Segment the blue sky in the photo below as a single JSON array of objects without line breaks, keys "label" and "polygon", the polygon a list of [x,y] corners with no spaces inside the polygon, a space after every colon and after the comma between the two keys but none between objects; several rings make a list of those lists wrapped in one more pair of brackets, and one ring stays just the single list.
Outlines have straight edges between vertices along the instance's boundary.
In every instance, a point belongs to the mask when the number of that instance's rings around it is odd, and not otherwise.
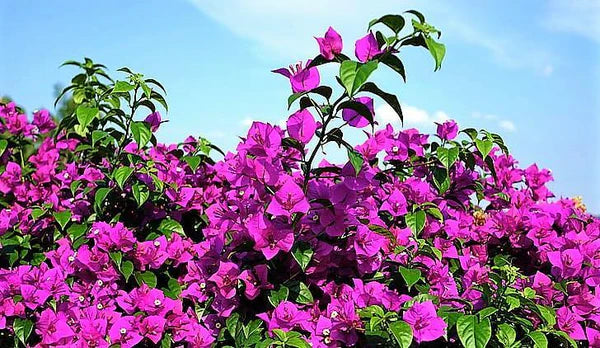
[{"label": "blue sky", "polygon": [[[312,36],[321,36],[330,24],[344,36],[345,53],[352,55],[355,39],[363,35],[369,20],[387,13],[397,13],[413,8],[425,12],[429,22],[442,30],[447,53],[442,70],[434,73],[431,57],[425,51],[414,49],[402,54],[408,75],[408,83],[404,84],[391,73],[377,72],[374,77],[384,89],[397,94],[405,108],[407,126],[431,132],[434,120],[453,118],[462,125],[499,131],[523,167],[535,162],[553,170],[555,194],[567,196],[582,195],[591,211],[600,212],[600,26],[600,0],[585,0],[500,2],[496,1],[409,1],[393,0],[373,1],[349,0],[286,2],[278,0],[162,1],[154,0],[89,2],[65,0],[58,1],[0,0],[0,94],[9,95],[29,111],[41,107],[52,108],[54,83],[66,84],[75,71],[58,67],[62,61],[88,56],[114,70],[124,65],[159,80],[167,87],[170,110],[167,116],[170,121],[159,133],[159,139],[169,142],[181,140],[186,135],[202,135],[225,149],[231,149],[253,119],[278,123],[287,118],[286,99],[290,92],[287,82],[269,70],[312,57],[319,51]],[[376,109],[379,120],[393,120],[388,110],[380,104]],[[321,72],[322,76],[335,72],[328,68]]]}]

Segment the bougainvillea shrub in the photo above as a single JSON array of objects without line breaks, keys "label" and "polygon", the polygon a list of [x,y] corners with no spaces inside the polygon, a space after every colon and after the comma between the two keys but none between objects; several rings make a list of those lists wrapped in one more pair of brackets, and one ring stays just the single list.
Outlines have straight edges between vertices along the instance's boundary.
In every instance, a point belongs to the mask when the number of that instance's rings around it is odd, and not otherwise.
[{"label": "bougainvillea shrub", "polygon": [[[293,93],[288,101],[291,112],[285,127],[255,121],[233,152],[224,153],[205,139],[189,137],[179,144],[159,144],[154,135],[164,121],[156,107],[167,109],[161,84],[123,67],[121,80],[113,80],[102,66],[89,59],[65,63],[80,69],[62,95],[72,98],[73,111],[58,120],[42,109],[29,118],[13,102],[0,105],[0,203],[0,346],[125,347],[139,346],[238,347],[439,346],[493,347],[600,346],[600,220],[589,215],[580,199],[556,198],[545,185],[552,179],[551,173],[534,165],[522,169],[498,136],[484,130],[460,129],[453,120],[440,123],[435,134],[423,134],[415,129],[395,129],[378,121],[374,105],[386,102],[402,117],[399,101],[368,79],[376,68],[406,77],[400,53],[409,46],[426,47],[439,70],[446,48],[438,41],[440,33],[415,10],[403,15],[387,15],[371,22],[366,34],[350,47],[332,27],[316,40],[320,52],[314,59],[274,71],[288,79]],[[324,64],[339,65],[337,93],[320,83],[319,67]],[[330,163],[322,152],[327,143],[348,154],[346,163]],[[351,145],[343,133],[350,128],[364,129],[363,143]],[[356,60],[342,53],[354,49]]]}]

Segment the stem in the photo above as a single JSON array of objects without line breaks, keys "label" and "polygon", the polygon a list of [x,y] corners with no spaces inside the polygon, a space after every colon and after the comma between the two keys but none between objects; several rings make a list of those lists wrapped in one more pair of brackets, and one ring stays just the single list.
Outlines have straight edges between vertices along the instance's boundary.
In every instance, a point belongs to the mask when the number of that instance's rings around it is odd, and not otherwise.
[{"label": "stem", "polygon": [[118,157],[121,153],[129,136],[131,122],[133,121],[133,117],[135,112],[135,103],[137,100],[137,95],[138,87],[136,86],[134,93],[133,99],[130,100],[130,110],[131,108],[130,116],[126,121],[126,126],[125,133],[121,142],[119,146],[119,150],[117,155]]},{"label": "stem", "polygon": [[330,121],[334,118],[332,113],[334,108],[331,109],[330,113],[326,115],[322,115],[321,111],[311,98],[310,100],[318,111],[319,114],[323,120],[323,124],[321,130],[318,141],[310,156],[309,157],[309,161],[305,162],[306,166],[304,176],[303,191],[306,193],[308,182],[310,178],[310,173],[311,167],[318,150],[322,147],[324,138],[326,134],[326,128]]}]

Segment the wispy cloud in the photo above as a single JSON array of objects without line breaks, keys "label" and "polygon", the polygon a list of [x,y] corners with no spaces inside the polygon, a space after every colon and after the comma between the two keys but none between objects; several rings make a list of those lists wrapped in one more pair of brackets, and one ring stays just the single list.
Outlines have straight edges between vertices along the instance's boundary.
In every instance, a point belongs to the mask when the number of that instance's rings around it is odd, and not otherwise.
[{"label": "wispy cloud", "polygon": [[600,1],[596,0],[552,0],[547,3],[547,10],[542,20],[542,25],[549,30],[567,32],[587,38],[600,45]]},{"label": "wispy cloud", "polygon": [[[257,46],[256,54],[291,59],[313,56],[316,51],[316,44],[312,36],[320,36],[330,24],[343,34],[344,38],[358,37],[364,34],[365,27],[360,25],[384,13],[391,13],[410,8],[418,8],[436,19],[434,24],[450,34],[452,38],[482,48],[487,51],[497,64],[510,69],[530,69],[543,76],[553,74],[556,57],[542,48],[533,40],[524,40],[505,31],[493,31],[474,24],[467,20],[470,13],[458,11],[449,2],[439,1],[418,2],[413,0],[382,0],[375,2],[367,2],[359,0],[304,0],[301,5],[278,0],[222,0],[218,2],[202,0],[189,0],[200,10],[225,26],[235,34],[253,41]],[[346,42],[346,47],[350,47],[352,43]]]},{"label": "wispy cloud", "polygon": [[498,123],[501,128],[509,132],[513,132],[516,131],[516,127],[514,123],[512,121],[508,120],[502,120]]},{"label": "wispy cloud", "polygon": [[508,119],[501,118],[494,114],[486,114],[478,112],[473,112],[471,115],[472,118],[477,120],[479,124],[482,120],[495,127],[498,127],[505,131],[510,132],[515,132],[517,129],[516,124],[512,121]]},{"label": "wispy cloud", "polygon": [[[429,132],[433,130],[435,126],[435,122],[442,122],[451,118],[445,111],[438,111],[431,113],[423,109],[409,105],[403,105],[402,108],[404,119],[404,128],[418,127],[422,132]],[[400,119],[394,110],[387,104],[383,104],[376,108],[375,113],[380,128],[384,128],[388,123],[398,128],[401,124]]]}]

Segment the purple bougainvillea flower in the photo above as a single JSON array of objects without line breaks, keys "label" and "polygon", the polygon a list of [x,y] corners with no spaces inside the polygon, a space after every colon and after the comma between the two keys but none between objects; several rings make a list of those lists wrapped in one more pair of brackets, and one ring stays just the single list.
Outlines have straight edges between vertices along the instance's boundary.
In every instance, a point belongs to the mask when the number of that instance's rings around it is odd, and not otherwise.
[{"label": "purple bougainvillea flower", "polygon": [[281,153],[281,143],[284,133],[281,128],[266,123],[258,122],[253,122],[249,130],[245,141],[238,146],[238,150],[242,150],[247,151],[251,154],[257,156],[264,156],[273,158]]},{"label": "purple bougainvillea flower", "polygon": [[48,110],[43,109],[34,113],[32,124],[36,127],[39,134],[45,134],[53,130],[56,126],[54,121]]},{"label": "purple bougainvillea flower", "polygon": [[158,129],[161,123],[162,119],[160,112],[156,111],[148,115],[144,120],[149,125],[152,132],[156,132]]},{"label": "purple bougainvillea flower", "polygon": [[560,330],[564,331],[572,338],[576,340],[585,340],[585,334],[582,327],[580,323],[583,319],[575,314],[566,307],[561,307],[556,311],[557,317],[557,324]]},{"label": "purple bougainvillea flower", "polygon": [[[346,108],[342,110],[342,116],[344,121],[348,122],[348,124],[352,126],[357,128],[361,128],[369,125],[370,123],[368,119],[363,116],[353,109]],[[365,105],[368,109],[373,117],[374,119],[375,114],[373,102],[373,99],[369,97],[360,97],[355,99],[355,101],[359,102]]]},{"label": "purple bougainvillea flower", "polygon": [[289,217],[294,213],[307,213],[310,207],[307,199],[301,188],[295,183],[293,179],[288,177],[285,180],[283,184],[276,192],[267,209],[267,212],[276,216],[285,216]]},{"label": "purple bougainvillea flower", "polygon": [[456,122],[452,120],[448,120],[443,123],[437,123],[437,135],[442,139],[446,140],[450,140],[455,139],[458,133],[458,126]]},{"label": "purple bougainvillea flower", "polygon": [[369,257],[375,256],[387,242],[386,238],[372,231],[367,227],[363,225],[359,225],[357,231],[357,233],[354,239],[354,248],[357,255],[361,255]]},{"label": "purple bougainvillea flower", "polygon": [[432,301],[426,301],[421,303],[417,302],[413,304],[413,306],[404,313],[403,320],[409,324],[413,330],[414,338],[418,343],[423,342],[433,341],[443,336],[447,325],[442,318],[437,315],[435,306]]},{"label": "purple bougainvillea flower", "polygon": [[112,343],[114,344],[118,343],[121,347],[126,348],[133,347],[142,340],[143,337],[141,336],[137,327],[135,323],[137,317],[131,316],[124,316],[119,318],[114,322],[109,330],[109,336]]},{"label": "purple bougainvillea flower", "polygon": [[562,278],[569,278],[577,275],[581,268],[583,261],[583,257],[579,250],[575,249],[566,249],[568,250],[548,252],[548,259],[552,265],[552,274],[556,276],[560,276]]},{"label": "purple bougainvillea flower", "polygon": [[41,314],[35,326],[37,334],[41,336],[43,345],[61,345],[67,343],[75,334],[71,327],[67,324],[67,316],[62,312],[55,313],[52,309],[46,308]]},{"label": "purple bougainvillea flower", "polygon": [[291,86],[294,93],[298,93],[308,91],[313,89],[319,86],[320,80],[319,70],[315,67],[310,68],[306,68],[311,62],[311,60],[308,60],[305,66],[300,62],[296,63],[296,65],[290,65],[289,68],[282,68],[271,71],[277,73],[278,73],[290,79]]},{"label": "purple bougainvillea flower", "polygon": [[391,215],[395,217],[400,216],[407,213],[407,202],[405,197],[403,193],[396,189],[395,189],[383,203],[380,209],[386,211],[388,211]]},{"label": "purple bougainvillea flower", "polygon": [[323,38],[314,38],[317,40],[320,50],[321,55],[328,60],[334,59],[335,55],[340,54],[343,48],[343,43],[340,34],[335,31],[332,27],[329,27]]},{"label": "purple bougainvillea flower", "polygon": [[274,329],[282,329],[286,331],[290,330],[304,322],[310,319],[310,314],[304,311],[299,310],[296,304],[288,301],[281,301],[272,313],[271,315],[264,313],[258,314],[257,317],[258,317],[266,322],[268,330],[271,331]]},{"label": "purple bougainvillea flower", "polygon": [[379,44],[371,31],[366,36],[356,41],[355,46],[355,54],[359,61],[364,63],[372,59],[383,52],[380,48]]},{"label": "purple bougainvillea flower", "polygon": [[237,281],[240,273],[239,268],[235,263],[229,262],[220,262],[219,267],[216,273],[211,276],[208,280],[213,282],[216,286],[220,294],[226,299],[230,299],[234,297],[236,293]]},{"label": "purple bougainvillea flower", "polygon": [[294,236],[293,231],[285,226],[277,226],[263,215],[257,215],[248,222],[248,231],[255,243],[254,248],[259,251],[261,251],[267,260],[269,260],[276,256],[281,251],[288,252],[292,247],[294,240]]},{"label": "purple bougainvillea flower", "polygon": [[316,130],[320,125],[315,121],[313,115],[306,109],[302,109],[291,115],[288,119],[286,124],[288,133],[291,137],[299,141],[304,144],[308,144],[314,135]]}]

